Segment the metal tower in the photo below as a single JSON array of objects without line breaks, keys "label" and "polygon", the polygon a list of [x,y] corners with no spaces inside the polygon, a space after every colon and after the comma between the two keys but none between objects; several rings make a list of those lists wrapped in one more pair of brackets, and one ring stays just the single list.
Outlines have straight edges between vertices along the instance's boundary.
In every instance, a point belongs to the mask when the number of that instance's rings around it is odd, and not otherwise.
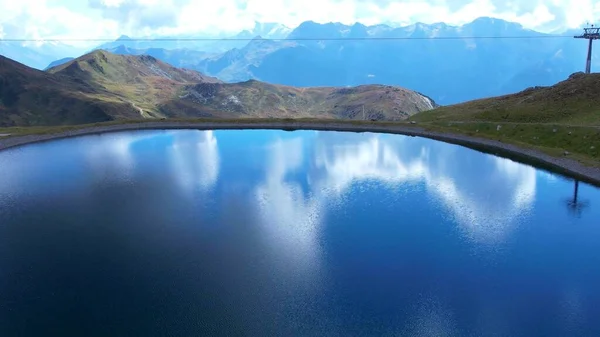
[{"label": "metal tower", "polygon": [[586,69],[585,73],[586,72],[588,75],[591,71],[591,64],[592,48],[592,44],[593,40],[595,40],[600,39],[600,28],[596,27],[594,27],[594,25],[589,26],[591,27],[584,28],[584,34],[579,36],[574,36],[575,38],[588,39],[589,41],[588,52],[587,56]]}]

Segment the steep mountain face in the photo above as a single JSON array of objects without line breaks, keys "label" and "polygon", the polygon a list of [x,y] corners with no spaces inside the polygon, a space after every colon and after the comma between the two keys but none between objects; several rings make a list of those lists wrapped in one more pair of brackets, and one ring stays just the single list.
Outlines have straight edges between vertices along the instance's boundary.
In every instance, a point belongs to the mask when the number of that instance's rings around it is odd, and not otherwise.
[{"label": "steep mountain face", "polygon": [[[8,60],[0,87],[2,95],[2,125],[41,125],[77,123],[117,119],[180,117],[320,117],[389,120],[404,119],[411,115],[437,106],[432,100],[418,93],[398,87],[384,86],[362,86],[354,88],[295,88],[264,83],[253,80],[241,83],[229,84],[195,71],[174,67],[147,55],[118,55],[103,51],[95,51],[44,72],[40,72]],[[91,111],[85,108],[86,103],[95,108]]]},{"label": "steep mountain face", "polygon": [[209,74],[227,82],[237,82],[246,81],[254,78],[251,69],[259,64],[263,58],[279,49],[295,46],[295,42],[284,41],[280,42],[265,39],[258,37],[251,40],[247,45],[240,49],[236,48],[230,50],[223,54],[207,58],[192,66],[193,69]]},{"label": "steep mountain face", "polygon": [[0,126],[12,126],[77,124],[107,121],[117,118],[128,118],[140,113],[130,105],[112,98],[104,89],[92,83],[78,80],[65,76],[46,73],[26,66],[4,57],[0,56]]}]

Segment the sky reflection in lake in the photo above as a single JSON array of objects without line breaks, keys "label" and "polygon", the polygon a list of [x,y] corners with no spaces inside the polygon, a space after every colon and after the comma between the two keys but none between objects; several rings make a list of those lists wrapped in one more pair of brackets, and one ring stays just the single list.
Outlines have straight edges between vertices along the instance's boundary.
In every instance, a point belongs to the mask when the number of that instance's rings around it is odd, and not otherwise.
[{"label": "sky reflection in lake", "polygon": [[185,335],[196,334],[301,335],[382,335],[386,334],[536,336],[592,335],[600,333],[598,320],[600,233],[598,226],[600,191],[580,182],[577,203],[586,205],[579,213],[570,211],[575,182],[510,160],[427,139],[382,134],[303,131],[223,131],[169,130],[103,134],[30,145],[0,153],[0,335],[60,333],[64,335]]}]

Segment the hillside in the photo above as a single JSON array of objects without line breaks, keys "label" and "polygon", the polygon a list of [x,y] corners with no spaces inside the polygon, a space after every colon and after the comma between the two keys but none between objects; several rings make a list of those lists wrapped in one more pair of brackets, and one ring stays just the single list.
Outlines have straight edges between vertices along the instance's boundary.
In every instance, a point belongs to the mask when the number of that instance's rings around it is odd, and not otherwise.
[{"label": "hillside", "polygon": [[533,148],[555,156],[568,156],[578,160],[587,165],[599,166],[600,160],[600,73],[591,74],[575,73],[567,79],[552,86],[530,88],[515,94],[478,100],[456,105],[441,107],[412,116],[410,120],[417,121],[423,127],[455,133],[460,133],[512,143],[524,148]]},{"label": "hillside", "polygon": [[73,60],[55,67],[48,69],[49,73],[69,75],[74,78],[105,83],[113,83],[134,84],[145,78],[161,78],[176,82],[187,83],[191,83],[207,81],[219,82],[219,80],[188,69],[177,68],[148,55],[118,55],[102,50],[97,50]]},{"label": "hillside", "polygon": [[409,90],[397,87],[377,85],[362,86],[351,88],[335,88],[331,87],[311,88],[296,88],[287,86],[275,85],[252,80],[233,84],[215,83],[203,83],[191,86],[186,86],[180,97],[164,105],[163,109],[174,111],[200,108],[204,111],[221,111],[233,116],[266,117],[317,117],[374,120],[398,120],[405,119],[418,112],[431,109],[437,105],[427,97]]},{"label": "hillside", "polygon": [[144,55],[135,56],[129,55],[117,55],[101,50],[97,50],[71,61],[48,70],[49,73],[60,75],[84,83],[90,83],[100,87],[121,100],[129,103],[139,109],[142,117],[152,117],[156,112],[156,106],[162,102],[176,96],[177,91],[184,85],[205,82],[221,82],[216,79],[191,70],[177,68],[158,60],[152,56]]},{"label": "hillside", "polygon": [[555,123],[575,125],[600,125],[600,74],[594,74],[574,73],[567,79],[549,87],[533,87],[515,94],[472,101],[466,103],[442,107],[417,114],[414,119],[424,122],[439,121],[483,121],[525,123]]},{"label": "hillside", "polygon": [[50,74],[31,68],[7,58],[0,56],[0,126],[29,125],[52,125],[73,124],[108,121],[117,118],[128,118],[136,115],[137,111],[127,104],[118,100],[111,98],[111,94],[92,83],[78,81],[68,77]]},{"label": "hillside", "polygon": [[[23,101],[22,106],[11,105],[11,118],[3,121],[4,125],[56,124],[69,123],[71,118],[56,116],[58,111],[83,117],[72,123],[83,123],[97,120],[184,117],[318,117],[389,120],[405,119],[411,115],[437,106],[432,100],[418,93],[397,87],[374,85],[351,88],[296,88],[269,84],[256,81],[228,84],[195,71],[174,67],[147,55],[118,55],[103,51],[95,51],[41,73],[14,62],[10,62],[11,75],[4,77],[9,85],[2,88],[9,88],[18,85],[7,79],[20,78],[36,86],[21,85],[19,90],[27,97],[40,98]],[[85,112],[79,112],[68,106],[60,106],[63,99],[77,97],[83,103],[101,104],[94,112],[101,115],[88,118]],[[34,109],[42,116],[47,108],[50,117],[32,121],[28,111]],[[53,105],[46,105],[46,101],[53,101]]]}]

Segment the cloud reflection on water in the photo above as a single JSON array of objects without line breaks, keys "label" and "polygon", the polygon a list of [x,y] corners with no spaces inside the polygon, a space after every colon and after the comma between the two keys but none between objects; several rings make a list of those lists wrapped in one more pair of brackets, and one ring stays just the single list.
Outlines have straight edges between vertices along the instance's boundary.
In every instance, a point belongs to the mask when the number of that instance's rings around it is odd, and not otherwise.
[{"label": "cloud reflection on water", "polygon": [[[374,179],[392,186],[400,186],[406,183],[423,183],[426,189],[443,203],[468,238],[476,242],[501,242],[518,222],[518,217],[526,213],[534,203],[536,188],[536,172],[534,168],[505,159],[488,155],[482,158],[482,154],[449,144],[417,138],[378,134],[350,134],[327,132],[318,132],[311,136],[290,141],[279,141],[270,148],[272,160],[269,164],[266,182],[259,190],[261,195],[270,195],[270,203],[263,203],[263,207],[273,208],[269,211],[269,218],[279,223],[293,223],[298,226],[310,219],[311,232],[319,228],[315,215],[322,208],[321,204],[328,198],[334,198],[344,194],[352,184]],[[309,192],[306,200],[302,195],[300,185],[284,180],[285,176],[300,166],[302,160],[306,160],[311,168],[306,171]],[[314,142],[313,147],[307,146],[306,158],[302,158],[302,141]]]},{"label": "cloud reflection on water", "polygon": [[[424,189],[444,206],[465,236],[473,243],[502,243],[519,222],[519,218],[531,208],[536,195],[536,172],[534,168],[505,159],[486,155],[452,145],[425,139],[376,134],[352,134],[325,132],[318,132],[301,137],[275,141],[268,146],[268,158],[264,180],[256,189],[256,200],[268,242],[278,254],[284,269],[291,270],[304,281],[319,275],[324,253],[321,248],[322,222],[327,215],[328,201],[342,197],[355,184],[362,184],[369,180],[375,180],[396,190],[411,186]],[[412,335],[452,334],[457,330],[450,304],[428,297],[415,304],[419,307],[407,328]]]},{"label": "cloud reflection on water", "polygon": [[313,275],[307,271],[314,271],[318,266],[320,250],[318,240],[319,221],[322,205],[319,199],[312,196],[305,198],[302,188],[299,183],[286,180],[287,175],[301,168],[304,160],[303,143],[302,137],[286,140],[278,140],[268,146],[269,156],[266,164],[267,170],[264,182],[257,187],[255,192],[256,202],[262,219],[261,223],[268,242],[278,253],[283,263],[293,267],[296,271],[301,270],[308,275]]},{"label": "cloud reflection on water", "polygon": [[212,187],[218,180],[220,160],[218,148],[218,143],[213,131],[185,130],[180,130],[167,133],[172,137],[173,141],[169,149],[170,158],[170,162],[172,166],[174,178],[183,188],[191,188],[198,187],[202,189],[207,189]]},{"label": "cloud reflection on water", "polygon": [[[155,133],[143,132],[135,133],[129,132],[112,133],[86,136],[85,141],[76,143],[79,147],[78,151],[83,154],[85,160],[91,173],[102,179],[111,178],[130,179],[136,166],[136,162],[132,148],[136,143],[157,137]],[[119,172],[118,176],[114,172]]]}]

